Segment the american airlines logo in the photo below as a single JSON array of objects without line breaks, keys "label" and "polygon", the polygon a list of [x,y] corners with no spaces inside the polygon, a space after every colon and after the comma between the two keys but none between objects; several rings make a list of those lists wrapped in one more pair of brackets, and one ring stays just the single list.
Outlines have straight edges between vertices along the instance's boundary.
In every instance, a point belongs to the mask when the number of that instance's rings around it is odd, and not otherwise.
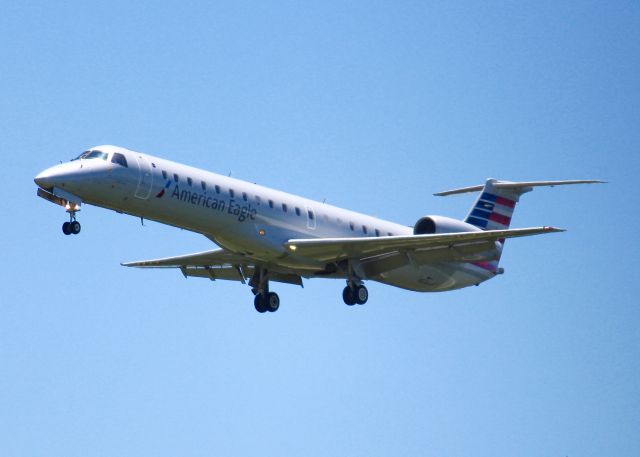
[{"label": "american airlines logo", "polygon": [[160,192],[156,195],[156,198],[161,198],[164,196],[166,189],[168,189],[170,187],[171,183],[171,181],[167,181],[167,182],[164,188],[162,188]]},{"label": "american airlines logo", "polygon": [[[247,220],[255,220],[258,211],[249,203],[241,203],[237,202],[233,199],[228,199],[217,198],[194,191],[186,189],[181,190],[177,184],[171,194],[171,198],[193,205],[226,213],[236,217],[239,222]],[[167,181],[166,185],[156,196],[156,198],[162,198],[171,184],[171,181]]]}]

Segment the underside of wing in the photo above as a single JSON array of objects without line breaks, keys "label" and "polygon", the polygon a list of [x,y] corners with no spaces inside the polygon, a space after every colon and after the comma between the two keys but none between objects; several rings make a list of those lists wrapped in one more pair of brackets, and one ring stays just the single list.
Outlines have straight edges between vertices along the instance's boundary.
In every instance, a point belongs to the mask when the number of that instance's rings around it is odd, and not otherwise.
[{"label": "underside of wing", "polygon": [[565,231],[561,229],[550,227],[536,227],[530,228],[437,234],[381,237],[351,238],[299,239],[291,239],[285,245],[294,255],[325,262],[333,262],[348,258],[364,259],[379,256],[383,256],[402,251],[410,251],[423,256],[426,261],[441,261],[464,260],[464,256],[472,256],[492,250],[495,246],[495,242],[501,239],[535,235]]},{"label": "underside of wing", "polygon": [[[248,257],[230,252],[222,248],[208,251],[178,256],[122,263],[123,266],[145,268],[179,268],[185,277],[200,277],[215,280],[230,280],[244,282],[250,281],[256,271],[256,262]],[[293,272],[275,270],[270,273],[270,280],[297,285],[302,285],[302,278]]]},{"label": "underside of wing", "polygon": [[215,249],[196,253],[178,256],[161,258],[149,260],[122,263],[123,266],[132,267],[153,267],[157,268],[164,267],[201,266],[218,266],[240,264],[247,262],[246,257],[221,249]]},{"label": "underside of wing", "polygon": [[[347,259],[358,259],[367,277],[374,277],[382,273],[405,265],[410,260],[422,264],[438,262],[466,262],[494,260],[500,254],[496,247],[496,240],[564,231],[553,227],[534,227],[534,228],[401,236],[345,238],[293,239],[284,244],[293,257],[303,258],[326,264],[338,264]],[[299,285],[302,285],[302,277],[320,276],[333,277],[343,277],[347,272],[335,268],[313,273],[295,270],[279,265],[264,265],[254,259],[222,249],[208,251],[178,256],[123,263],[122,266],[146,268],[179,268],[184,276],[251,282],[259,268],[269,268],[269,280]]]}]

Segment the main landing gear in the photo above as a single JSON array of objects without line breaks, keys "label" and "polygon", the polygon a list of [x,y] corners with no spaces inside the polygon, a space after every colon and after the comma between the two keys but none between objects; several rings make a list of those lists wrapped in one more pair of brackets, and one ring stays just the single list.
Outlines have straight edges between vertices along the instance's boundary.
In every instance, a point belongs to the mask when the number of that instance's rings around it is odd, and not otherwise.
[{"label": "main landing gear", "polygon": [[260,313],[271,312],[276,312],[279,308],[280,300],[278,294],[273,292],[265,293],[257,293],[254,298],[254,306],[256,310]]},{"label": "main landing gear", "polygon": [[366,303],[368,299],[368,291],[366,287],[360,283],[353,281],[347,281],[348,285],[344,288],[343,293],[343,299],[345,303],[350,306],[357,304],[361,305]]},{"label": "main landing gear", "polygon": [[257,268],[249,283],[255,296],[254,299],[254,307],[259,313],[274,312],[279,309],[280,301],[278,294],[274,292],[269,291],[268,271],[263,268]]},{"label": "main landing gear", "polygon": [[368,299],[368,289],[363,285],[362,281],[356,271],[352,262],[349,260],[346,266],[347,274],[347,285],[343,291],[343,300],[348,306],[352,306],[356,304],[362,305],[366,303]]},{"label": "main landing gear", "polygon": [[76,219],[75,215],[75,211],[68,211],[70,214],[70,221],[66,222],[62,225],[62,230],[65,235],[72,235],[70,234],[76,235],[80,233],[81,229],[81,225]]},{"label": "main landing gear", "polygon": [[[257,267],[249,282],[249,284],[254,295],[254,307],[259,313],[274,312],[278,310],[280,305],[280,300],[278,294],[269,291],[269,271],[265,268]],[[368,299],[368,291],[359,278],[355,275],[347,280],[347,285],[343,291],[343,299],[345,303],[350,306],[357,304],[362,305],[366,303]]]}]

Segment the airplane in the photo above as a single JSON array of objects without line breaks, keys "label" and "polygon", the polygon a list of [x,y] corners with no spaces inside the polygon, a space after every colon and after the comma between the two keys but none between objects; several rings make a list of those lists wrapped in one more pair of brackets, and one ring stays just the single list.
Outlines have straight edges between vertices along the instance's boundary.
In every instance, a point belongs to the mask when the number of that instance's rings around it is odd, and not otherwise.
[{"label": "airplane", "polygon": [[61,226],[65,235],[77,235],[82,230],[76,215],[85,203],[202,234],[220,248],[179,256],[123,263],[127,267],[179,269],[185,277],[199,277],[214,280],[235,280],[249,285],[254,296],[254,308],[261,313],[278,311],[280,304],[279,296],[269,288],[271,281],[303,286],[303,279],[330,278],[347,280],[342,295],[345,305],[366,304],[369,293],[363,281],[375,281],[405,289],[422,292],[447,291],[477,285],[504,272],[499,263],[506,239],[565,231],[552,226],[509,229],[515,207],[521,196],[537,187],[599,183],[604,181],[580,180],[516,182],[488,179],[484,184],[439,192],[436,196],[479,193],[464,221],[437,215],[422,216],[412,227],[387,221],[230,177],[217,174],[118,146],[106,145],[90,148],[71,161],[50,167],[36,175],[37,195],[66,209],[70,219]]}]

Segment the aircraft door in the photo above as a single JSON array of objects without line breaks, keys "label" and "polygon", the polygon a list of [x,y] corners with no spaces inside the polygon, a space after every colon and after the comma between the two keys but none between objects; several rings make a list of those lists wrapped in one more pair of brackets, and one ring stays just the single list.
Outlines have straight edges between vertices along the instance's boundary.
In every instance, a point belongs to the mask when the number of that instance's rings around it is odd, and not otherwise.
[{"label": "aircraft door", "polygon": [[316,216],[314,211],[312,207],[308,206],[306,206],[307,216],[307,228],[312,229],[312,230],[316,229]]},{"label": "aircraft door", "polygon": [[140,155],[136,155],[136,159],[138,164],[139,178],[137,188],[135,193],[135,197],[145,200],[149,198],[152,189],[153,179],[153,175],[151,166],[148,160],[144,156]]}]

